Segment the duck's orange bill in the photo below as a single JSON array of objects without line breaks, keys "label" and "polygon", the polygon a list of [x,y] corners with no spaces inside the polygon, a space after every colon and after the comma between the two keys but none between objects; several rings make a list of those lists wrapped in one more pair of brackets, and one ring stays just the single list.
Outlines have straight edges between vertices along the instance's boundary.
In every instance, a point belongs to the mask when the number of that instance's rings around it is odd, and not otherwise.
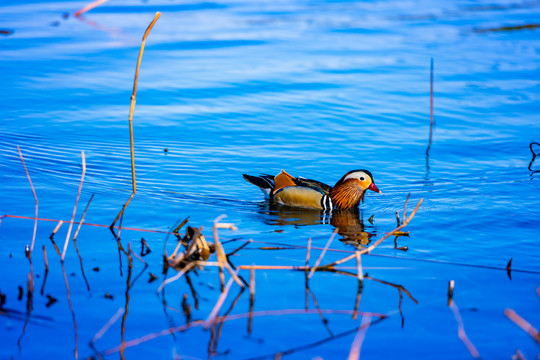
[{"label": "duck's orange bill", "polygon": [[375,184],[376,183],[371,183],[368,188],[368,189],[378,193],[380,193],[380,191]]}]

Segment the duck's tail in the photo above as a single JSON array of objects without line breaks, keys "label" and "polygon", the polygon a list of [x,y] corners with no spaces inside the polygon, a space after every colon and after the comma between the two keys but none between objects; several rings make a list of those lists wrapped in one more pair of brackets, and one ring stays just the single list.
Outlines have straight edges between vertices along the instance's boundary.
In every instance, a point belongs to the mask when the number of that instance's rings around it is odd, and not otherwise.
[{"label": "duck's tail", "polygon": [[243,174],[244,179],[250,183],[258,187],[265,195],[265,196],[270,197],[272,192],[274,188],[274,176],[270,175],[263,174],[259,176],[253,176],[245,174]]}]

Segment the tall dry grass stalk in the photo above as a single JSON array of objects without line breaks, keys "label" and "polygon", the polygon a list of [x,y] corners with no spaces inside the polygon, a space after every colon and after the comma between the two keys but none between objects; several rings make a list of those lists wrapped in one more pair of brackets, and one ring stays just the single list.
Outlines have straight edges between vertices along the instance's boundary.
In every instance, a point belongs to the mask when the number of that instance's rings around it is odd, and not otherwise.
[{"label": "tall dry grass stalk", "polygon": [[308,275],[308,280],[312,277],[314,272],[315,272],[323,258],[325,254],[332,242],[339,229],[336,227],[320,255],[315,264],[311,270]]},{"label": "tall dry grass stalk", "polygon": [[138,77],[139,70],[142,57],[147,36],[162,13],[158,12],[157,11],[154,18],[147,28],[143,36],[142,40],[138,59],[136,67],[133,90],[131,97],[130,106],[129,118],[130,140],[131,161],[132,177],[132,193],[130,197],[114,220],[110,227],[113,228],[115,224],[118,220],[123,214],[126,208],[131,201],[136,192],[136,181],[135,168],[134,151],[133,128],[133,114],[136,101],[136,96]]},{"label": "tall dry grass stalk", "polygon": [[62,254],[61,258],[61,262],[63,262],[65,257],[73,224],[81,191],[84,180],[86,170],[86,166],[85,157],[84,151],[81,151],[82,161],[82,173],[79,187],[72,215],[71,221],[69,226],[68,231],[64,245]]},{"label": "tall dry grass stalk", "polygon": [[431,58],[430,69],[430,124],[429,141],[428,146],[426,151],[426,155],[430,156],[429,155],[430,148],[432,143],[433,121],[433,58]]},{"label": "tall dry grass stalk", "polygon": [[35,240],[37,228],[38,210],[38,199],[32,182],[25,164],[25,162],[19,147],[17,144],[17,149],[22,163],[28,180],[32,190],[35,201],[35,220],[33,234],[32,242],[30,248],[30,256],[33,251]]}]

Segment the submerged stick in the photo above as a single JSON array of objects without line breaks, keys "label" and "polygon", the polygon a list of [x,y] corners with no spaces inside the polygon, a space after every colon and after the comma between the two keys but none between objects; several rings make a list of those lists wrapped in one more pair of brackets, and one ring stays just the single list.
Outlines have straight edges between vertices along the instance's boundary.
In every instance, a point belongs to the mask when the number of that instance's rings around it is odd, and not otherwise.
[{"label": "submerged stick", "polygon": [[65,257],[73,224],[81,191],[84,180],[86,170],[86,166],[85,157],[84,151],[81,151],[82,161],[82,173],[79,187],[74,207],[70,224],[64,245],[64,246],[61,258],[61,262],[63,262]]},{"label": "submerged stick", "polygon": [[514,310],[507,308],[504,312],[505,315],[523,330],[529,334],[539,345],[540,343],[540,334],[538,330],[534,328],[531,324],[515,312]]},{"label": "submerged stick", "polygon": [[460,314],[459,310],[455,302],[452,297],[454,284],[452,279],[449,284],[449,292],[448,296],[449,306],[453,312],[458,326],[458,336],[463,343],[466,347],[472,357],[477,359],[480,358],[480,354],[472,343],[467,336],[464,327],[463,321]]},{"label": "submerged stick", "polygon": [[77,237],[81,227],[83,224],[86,213],[91,202],[94,196],[94,194],[92,194],[91,198],[90,198],[84,211],[80,221],[77,229],[74,236],[73,241],[75,241]]},{"label": "submerged stick", "polygon": [[348,360],[356,360],[360,359],[360,353],[362,344],[366,334],[367,330],[371,323],[371,317],[362,316],[361,324],[359,327],[349,353]]},{"label": "submerged stick", "polygon": [[94,343],[102,337],[108,330],[118,319],[118,318],[124,314],[125,310],[122,306],[108,321],[94,336],[90,342],[93,344]]},{"label": "submerged stick", "polygon": [[38,208],[38,199],[30,177],[24,161],[24,159],[20,150],[19,146],[17,144],[17,149],[21,160],[30,185],[32,190],[35,201],[35,222],[34,226],[32,242],[30,248],[30,255],[32,252],[34,247],[37,228]]},{"label": "submerged stick", "polygon": [[136,95],[138,76],[141,61],[144,49],[146,38],[161,14],[161,13],[157,11],[154,18],[147,28],[143,36],[138,59],[136,68],[134,81],[133,92],[131,97],[129,117],[130,141],[131,158],[132,180],[132,193],[130,197],[114,220],[110,227],[112,229],[117,221],[123,214],[126,208],[131,201],[136,192],[136,180],[135,171],[134,152],[133,129],[133,113],[136,101]]}]

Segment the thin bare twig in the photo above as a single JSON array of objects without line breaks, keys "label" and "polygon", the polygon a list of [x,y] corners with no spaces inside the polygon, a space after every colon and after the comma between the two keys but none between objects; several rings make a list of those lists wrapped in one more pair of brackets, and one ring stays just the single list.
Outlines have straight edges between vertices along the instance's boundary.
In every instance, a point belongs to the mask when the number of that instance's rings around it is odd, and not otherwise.
[{"label": "thin bare twig", "polygon": [[110,226],[112,229],[117,221],[123,214],[126,208],[131,201],[136,192],[136,180],[135,171],[134,152],[133,129],[133,112],[135,107],[138,76],[141,61],[147,36],[162,13],[158,12],[157,11],[154,18],[147,28],[143,36],[138,59],[136,69],[134,82],[133,91],[131,98],[129,116],[130,138],[131,161],[132,177],[132,193],[129,199],[124,205],[119,213],[113,222]]},{"label": "thin bare twig", "polygon": [[328,241],[325,247],[321,253],[314,266],[309,273],[308,278],[309,279],[311,278],[314,272],[317,268],[322,260],[328,248],[332,242],[339,229],[336,227],[334,231]]},{"label": "thin bare twig", "polygon": [[17,149],[23,165],[26,174],[30,185],[32,190],[35,201],[35,219],[32,242],[30,248],[30,255],[33,251],[37,229],[38,207],[38,199],[30,177],[27,169],[25,163],[24,159],[20,150],[19,146],[17,144]]},{"label": "thin bare twig", "polygon": [[452,280],[449,284],[449,306],[453,312],[458,326],[458,336],[465,346],[471,355],[473,357],[477,359],[480,358],[480,354],[472,343],[467,336],[464,327],[463,321],[456,303],[455,302],[452,297],[453,291],[454,281]]},{"label": "thin bare twig", "polygon": [[84,151],[81,151],[82,161],[82,173],[79,187],[74,207],[70,224],[64,245],[64,246],[61,258],[61,262],[65,261],[64,260],[67,249],[74,219],[75,217],[76,212],[78,203],[84,180],[86,170],[86,166],[85,157]]},{"label": "thin bare twig", "polygon": [[94,343],[101,338],[116,321],[124,314],[125,310],[122,306],[108,321],[94,336],[91,341],[91,343]]},{"label": "thin bare twig", "polygon": [[[84,221],[85,216],[89,206],[94,196],[94,194],[92,194],[91,198],[90,198],[84,211],[80,221],[78,227],[74,236],[73,241],[75,241],[77,237],[81,227]],[[54,232],[53,233],[54,235]]]}]

